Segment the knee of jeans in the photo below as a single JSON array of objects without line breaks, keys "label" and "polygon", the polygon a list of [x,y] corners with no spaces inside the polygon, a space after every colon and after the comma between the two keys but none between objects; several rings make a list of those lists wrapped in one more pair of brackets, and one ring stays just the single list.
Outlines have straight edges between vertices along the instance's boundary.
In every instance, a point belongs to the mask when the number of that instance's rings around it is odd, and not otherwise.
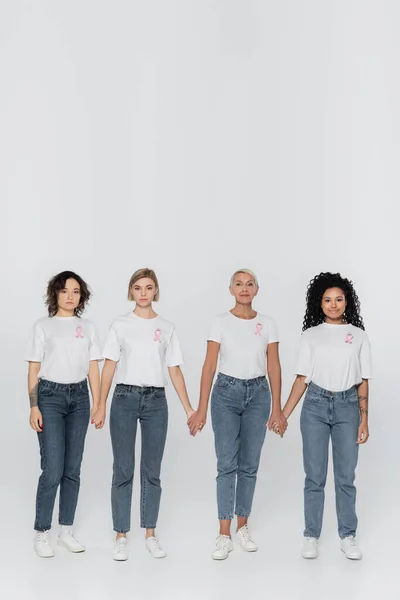
[{"label": "knee of jeans", "polygon": [[47,487],[51,487],[55,486],[59,484],[63,475],[63,474],[62,470],[52,469],[46,468],[43,472],[43,478]]},{"label": "knee of jeans", "polygon": [[257,474],[258,470],[258,465],[242,465],[238,467],[238,477],[243,476],[248,476],[253,477]]},{"label": "knee of jeans", "polygon": [[218,460],[217,468],[218,474],[219,476],[223,475],[224,476],[232,476],[236,474],[237,472],[237,463],[235,462],[230,461]]}]

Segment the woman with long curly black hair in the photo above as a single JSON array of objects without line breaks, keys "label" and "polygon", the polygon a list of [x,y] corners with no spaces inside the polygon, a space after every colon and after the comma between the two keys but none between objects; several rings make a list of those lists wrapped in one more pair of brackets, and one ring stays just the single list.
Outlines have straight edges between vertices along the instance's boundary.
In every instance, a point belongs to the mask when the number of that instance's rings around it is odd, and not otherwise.
[{"label": "woman with long curly black hair", "polygon": [[360,303],[351,281],[338,274],[322,273],[311,280],[307,290],[307,304],[297,362],[297,376],[283,411],[287,419],[307,389],[301,415],[301,430],[303,442],[303,457],[305,474],[304,501],[305,526],[302,556],[306,558],[318,558],[318,539],[321,533],[324,503],[324,491],[327,473],[329,441],[331,437],[332,446],[338,527],[342,550],[349,559],[361,559],[362,555],[355,541],[357,518],[355,506],[356,494],[354,483],[359,445],[365,443],[369,437],[368,422],[368,381],[371,377],[371,363],[370,346],[360,314]]},{"label": "woman with long curly black hair", "polygon": [[38,435],[42,473],[39,479],[36,498],[35,539],[34,547],[38,556],[45,558],[52,557],[54,552],[49,539],[53,510],[57,490],[60,485],[59,535],[57,544],[74,553],[85,551],[85,547],[73,537],[72,531],[80,484],[80,471],[86,434],[90,416],[90,408],[87,376],[93,397],[92,420],[98,430],[102,426],[98,414],[100,381],[98,361],[102,359],[94,326],[91,322],[80,317],[92,295],[86,283],[79,275],[71,271],[65,271],[54,276],[48,283],[46,301],[48,316],[38,320],[32,329],[25,358],[29,362],[28,383],[30,403],[30,426]]}]

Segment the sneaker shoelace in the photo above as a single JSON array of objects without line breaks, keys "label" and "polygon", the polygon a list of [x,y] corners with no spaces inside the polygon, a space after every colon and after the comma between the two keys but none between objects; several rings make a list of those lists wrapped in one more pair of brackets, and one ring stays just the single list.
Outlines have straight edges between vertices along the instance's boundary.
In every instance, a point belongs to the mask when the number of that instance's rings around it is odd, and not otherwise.
[{"label": "sneaker shoelace", "polygon": [[217,544],[216,542],[217,550],[225,550],[226,545],[227,546],[229,538],[229,536],[221,535],[217,538]]},{"label": "sneaker shoelace", "polygon": [[160,543],[158,539],[154,537],[150,537],[149,539],[148,537],[148,542],[152,549],[155,550],[162,550],[161,544]]},{"label": "sneaker shoelace", "polygon": [[124,537],[120,538],[116,541],[116,549],[117,553],[123,551],[126,545],[126,538],[122,538]]},{"label": "sneaker shoelace", "polygon": [[241,528],[240,533],[245,542],[252,542],[248,528],[248,526],[246,525]]},{"label": "sneaker shoelace", "polygon": [[347,536],[347,541],[349,545],[350,546],[354,547],[356,546],[355,539],[353,536],[349,536],[348,538]]},{"label": "sneaker shoelace", "polygon": [[46,530],[45,532],[41,532],[37,534],[37,543],[41,545],[43,545],[49,547],[49,544],[48,533]]}]

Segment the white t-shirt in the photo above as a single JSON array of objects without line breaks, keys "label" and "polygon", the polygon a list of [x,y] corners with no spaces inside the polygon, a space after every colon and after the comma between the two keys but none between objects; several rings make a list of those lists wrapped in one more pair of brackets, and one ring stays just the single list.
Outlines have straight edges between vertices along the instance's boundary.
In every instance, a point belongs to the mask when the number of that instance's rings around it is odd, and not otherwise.
[{"label": "white t-shirt", "polygon": [[260,313],[253,319],[242,319],[235,316],[230,312],[226,312],[215,317],[211,325],[208,340],[220,343],[219,366],[219,372],[240,379],[251,379],[266,375],[266,356],[268,344],[278,342],[278,333],[275,321],[271,318]]},{"label": "white t-shirt", "polygon": [[116,383],[146,387],[164,387],[166,383],[165,367],[179,366],[183,364],[183,357],[174,325],[160,316],[150,319],[138,317],[133,311],[114,320],[110,328],[103,352],[104,358],[118,362],[116,377]]},{"label": "white t-shirt", "polygon": [[38,319],[32,328],[28,342],[25,361],[40,362],[41,366],[37,377],[58,383],[78,383],[87,377],[89,370],[89,362],[93,360],[102,360],[95,327],[91,321],[77,317],[59,317],[55,316]]},{"label": "white t-shirt", "polygon": [[372,375],[372,367],[370,343],[365,331],[352,325],[337,325],[324,323],[308,329],[302,334],[298,353],[296,374],[305,375],[307,385],[310,381],[323,388],[333,392],[349,390],[352,386],[362,383],[362,379],[370,379]]}]

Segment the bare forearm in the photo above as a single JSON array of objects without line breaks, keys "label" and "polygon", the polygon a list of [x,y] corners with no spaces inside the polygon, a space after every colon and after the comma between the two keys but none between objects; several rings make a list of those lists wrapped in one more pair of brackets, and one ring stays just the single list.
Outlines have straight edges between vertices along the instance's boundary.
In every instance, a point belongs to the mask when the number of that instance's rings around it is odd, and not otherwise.
[{"label": "bare forearm", "polygon": [[359,407],[361,419],[366,422],[368,421],[368,409],[369,393],[369,389],[368,380],[363,380],[363,382],[359,385],[357,390],[359,402]]},{"label": "bare forearm", "polygon": [[268,376],[270,384],[271,389],[272,403],[272,410],[274,411],[278,410],[279,412],[281,409],[281,370],[280,366],[272,368],[268,368]]},{"label": "bare forearm", "polygon": [[215,369],[209,367],[204,365],[202,372],[200,387],[200,398],[199,402],[198,411],[207,413],[209,398],[214,377],[215,373]]},{"label": "bare forearm", "polygon": [[116,367],[116,363],[114,361],[106,360],[105,364],[102,371],[100,391],[100,405],[106,405],[107,400],[108,396],[115,372]]},{"label": "bare forearm", "polygon": [[291,414],[297,405],[306,390],[307,386],[305,382],[305,377],[301,376],[297,376],[295,381],[293,385],[288,399],[283,409],[283,413],[287,419]]},{"label": "bare forearm", "polygon": [[187,414],[194,410],[193,409],[190,403],[187,391],[184,377],[180,368],[178,367],[170,367],[169,370],[170,377],[175,390],[177,394],[186,413]]},{"label": "bare forearm", "polygon": [[99,370],[98,361],[91,361],[90,363],[88,376],[91,393],[93,401],[93,406],[95,407],[99,405],[100,401],[100,374]]},{"label": "bare forearm", "polygon": [[40,363],[36,364],[30,364],[28,374],[28,389],[30,405],[31,408],[38,406],[38,394],[39,382],[38,375],[40,368]]}]

